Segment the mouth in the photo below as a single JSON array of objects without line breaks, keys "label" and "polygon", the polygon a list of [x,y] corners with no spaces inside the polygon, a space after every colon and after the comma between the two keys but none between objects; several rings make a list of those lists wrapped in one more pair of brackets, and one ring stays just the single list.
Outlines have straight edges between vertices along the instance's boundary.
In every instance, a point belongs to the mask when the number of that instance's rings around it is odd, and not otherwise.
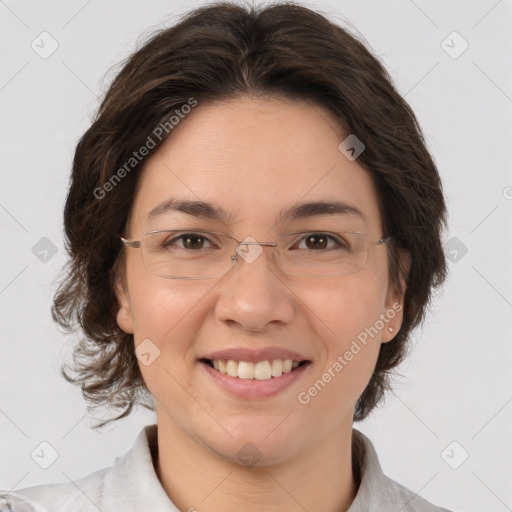
[{"label": "mouth", "polygon": [[237,379],[256,380],[261,381],[279,378],[284,374],[293,372],[303,366],[310,364],[312,362],[308,360],[297,361],[289,359],[276,359],[259,361],[255,363],[247,361],[236,361],[231,359],[227,360],[201,358],[199,361],[220,373]]}]

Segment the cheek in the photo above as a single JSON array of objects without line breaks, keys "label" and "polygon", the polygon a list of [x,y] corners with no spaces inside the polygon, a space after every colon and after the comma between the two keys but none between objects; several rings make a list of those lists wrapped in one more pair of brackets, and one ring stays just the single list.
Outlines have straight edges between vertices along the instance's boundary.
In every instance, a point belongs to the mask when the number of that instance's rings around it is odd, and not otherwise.
[{"label": "cheek", "polygon": [[310,312],[309,316],[317,325],[322,326],[321,331],[326,333],[329,347],[343,347],[347,339],[354,338],[375,324],[383,310],[385,304],[386,284],[379,274],[368,272],[360,273],[327,280],[323,283],[317,282],[304,289],[300,294]]},{"label": "cheek", "polygon": [[[133,284],[132,307],[132,314],[134,322],[134,331],[135,347],[138,347],[139,367],[146,385],[157,401],[162,400],[170,392],[176,397],[181,396],[182,388],[175,382],[185,382],[187,363],[194,358],[192,341],[203,320],[199,318],[200,312],[199,304],[206,291],[196,287],[190,287],[189,283],[174,280],[154,282],[151,276],[145,276],[143,280]],[[146,364],[141,356],[142,351],[151,353],[151,364]]]},{"label": "cheek", "polygon": [[380,318],[385,300],[385,284],[378,273],[366,272],[347,276],[311,287],[307,291],[309,314],[310,321],[314,323],[316,331],[322,344],[322,352],[326,355],[320,362],[318,372],[323,383],[327,382],[331,391],[325,394],[325,400],[329,400],[328,396],[344,397],[354,401],[365,388],[373,372],[381,344]]},{"label": "cheek", "polygon": [[213,284],[207,281],[201,283],[170,279],[166,280],[152,276],[135,265],[128,274],[135,345],[136,347],[145,342],[158,355],[150,365],[144,365],[141,358],[138,365],[148,386],[157,387],[170,379],[166,370],[182,377],[188,364],[193,362],[196,356],[193,341],[205,319],[208,294]]},{"label": "cheek", "polygon": [[186,300],[188,296],[183,287],[184,282],[176,280],[164,280],[147,273],[137,255],[132,253],[127,266],[128,289],[130,290],[130,303],[136,341],[143,338],[149,338],[158,343],[161,338],[163,328],[170,329],[173,317],[180,316],[180,310],[186,309]]}]

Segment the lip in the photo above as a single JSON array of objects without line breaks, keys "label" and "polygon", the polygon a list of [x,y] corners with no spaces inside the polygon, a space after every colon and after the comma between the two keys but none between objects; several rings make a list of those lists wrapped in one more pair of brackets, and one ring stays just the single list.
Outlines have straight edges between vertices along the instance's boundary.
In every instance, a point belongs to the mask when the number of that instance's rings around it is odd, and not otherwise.
[{"label": "lip", "polygon": [[259,349],[252,349],[241,347],[212,352],[203,356],[198,359],[223,360],[228,360],[243,361],[255,363],[267,360],[280,359],[284,360],[289,358],[293,361],[310,361],[309,358],[296,352],[277,347],[271,347]]},{"label": "lip", "polygon": [[275,395],[289,387],[298,381],[308,370],[311,365],[310,362],[296,368],[288,373],[284,373],[279,377],[273,377],[269,379],[260,381],[255,379],[245,379],[228,376],[216,370],[204,362],[199,362],[200,367],[212,378],[217,385],[225,391],[236,397],[248,400],[254,400],[267,398]]}]

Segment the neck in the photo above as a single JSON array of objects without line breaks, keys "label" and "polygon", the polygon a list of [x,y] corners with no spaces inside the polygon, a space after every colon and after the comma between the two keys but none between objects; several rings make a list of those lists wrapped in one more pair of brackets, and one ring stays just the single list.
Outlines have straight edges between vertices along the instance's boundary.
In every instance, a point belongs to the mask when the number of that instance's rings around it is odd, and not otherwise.
[{"label": "neck", "polygon": [[171,421],[160,415],[158,419],[158,460],[155,468],[162,485],[169,497],[180,510],[208,512],[218,511],[233,512],[243,510],[257,512],[306,510],[310,512],[346,512],[355,497],[358,485],[357,470],[355,477],[352,466],[352,422],[339,428],[317,445],[282,463],[264,466],[243,466],[221,456],[182,431]]}]

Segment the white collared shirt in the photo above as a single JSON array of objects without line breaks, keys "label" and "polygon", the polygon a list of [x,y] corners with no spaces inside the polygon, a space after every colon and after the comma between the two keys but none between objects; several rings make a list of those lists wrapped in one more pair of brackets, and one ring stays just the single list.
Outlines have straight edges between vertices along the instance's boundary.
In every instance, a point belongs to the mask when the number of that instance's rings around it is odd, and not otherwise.
[{"label": "white collared shirt", "polygon": [[[112,467],[101,469],[73,482],[61,484],[48,484],[26,488],[15,492],[7,493],[0,491],[0,512],[99,512],[180,512],[167,495],[159,480],[154,468],[153,455],[157,453],[157,425],[151,425],[144,428],[139,434],[132,448],[123,456],[116,459]],[[428,502],[383,474],[376,452],[370,440],[357,430],[353,429],[353,448],[355,467],[359,469],[361,480],[356,497],[347,512],[450,512]]]}]

